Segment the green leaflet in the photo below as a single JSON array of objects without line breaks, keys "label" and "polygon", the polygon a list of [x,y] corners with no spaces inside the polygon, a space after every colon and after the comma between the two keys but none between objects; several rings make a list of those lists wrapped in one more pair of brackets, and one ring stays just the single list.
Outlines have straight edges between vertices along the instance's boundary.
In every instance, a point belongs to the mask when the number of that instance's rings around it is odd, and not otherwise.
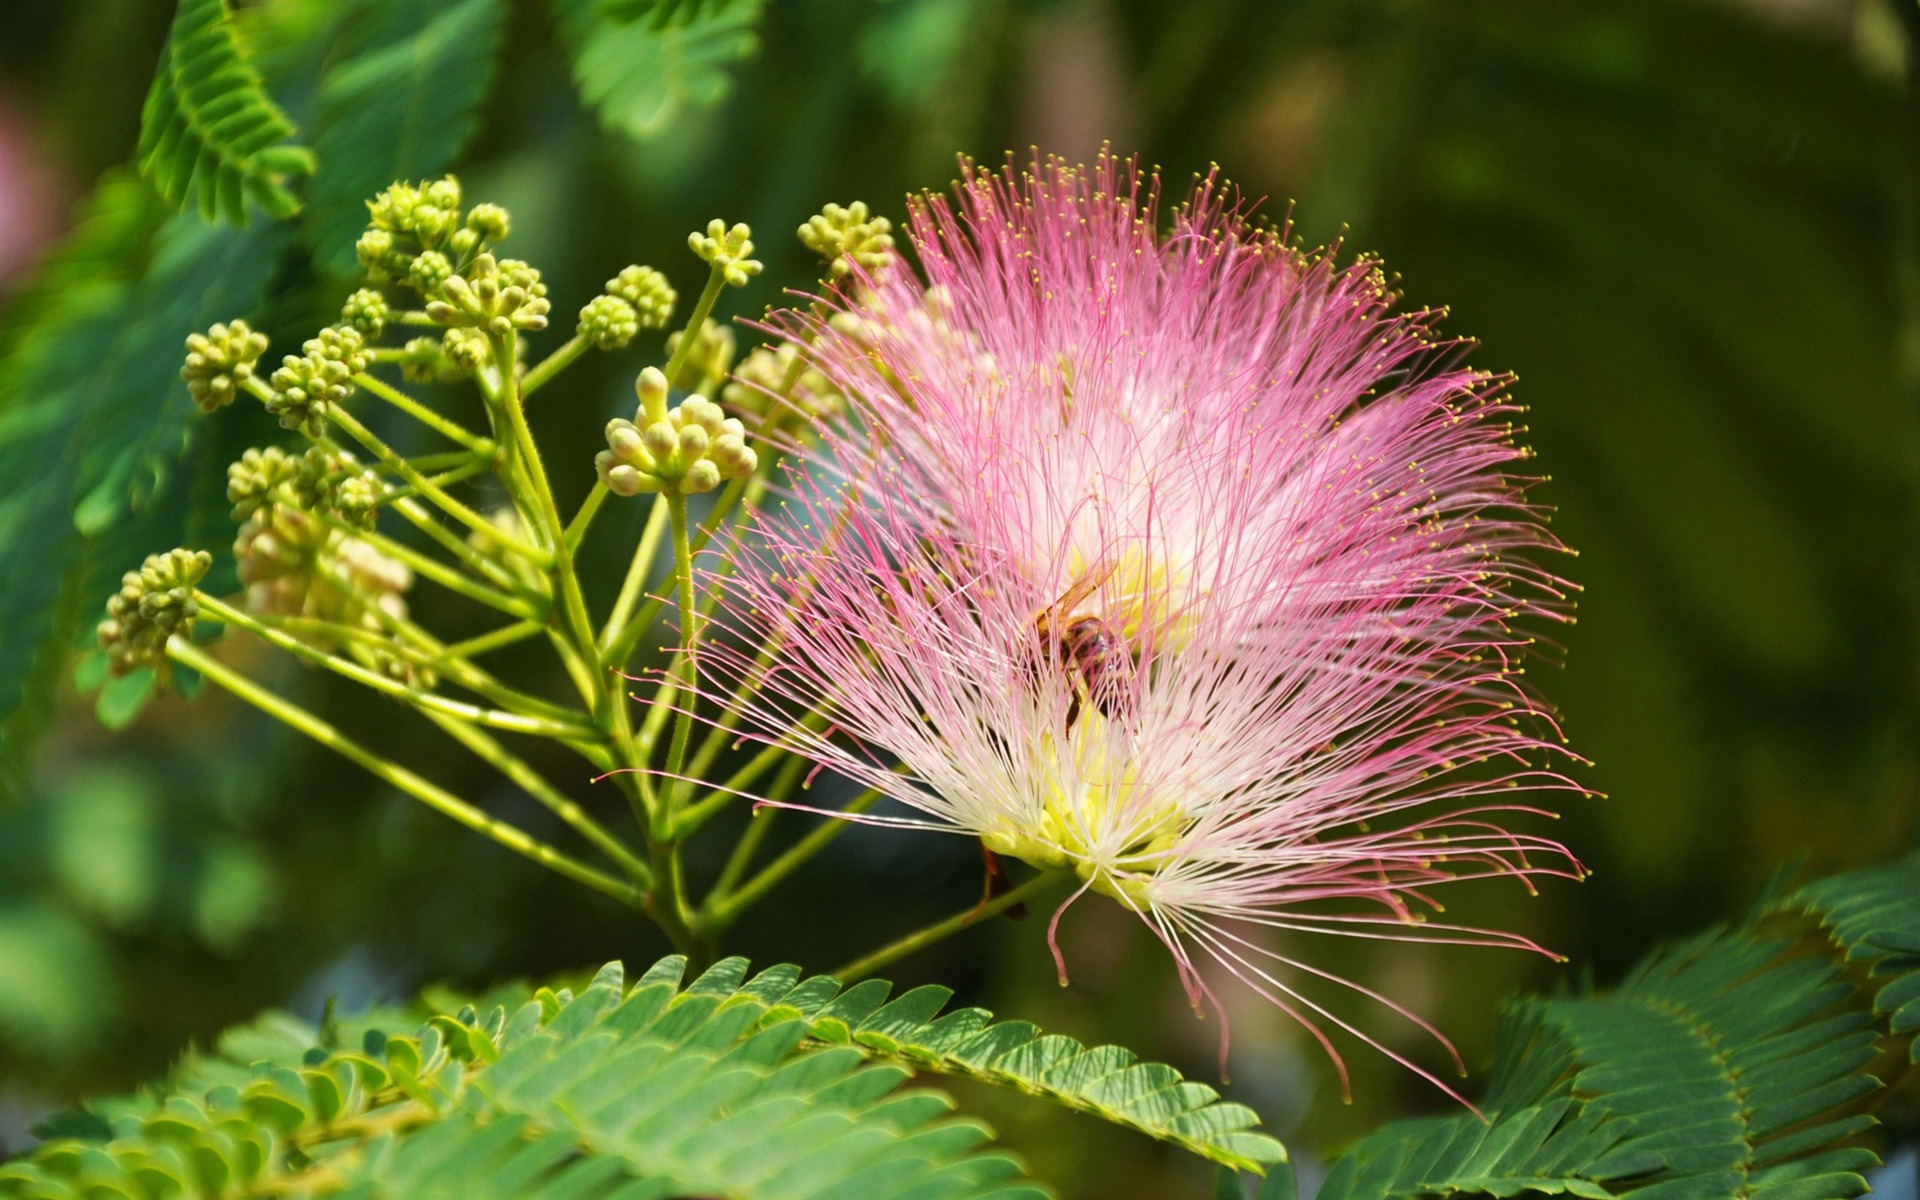
[{"label": "green leaflet", "polygon": [[367,225],[367,199],[397,180],[413,180],[444,170],[476,130],[479,106],[493,74],[505,20],[504,0],[415,0],[404,4],[363,4],[347,26],[341,60],[326,72],[313,124],[315,148],[324,166],[311,187],[307,226],[316,261],[326,271],[345,276],[356,270],[355,241]]},{"label": "green leaflet", "polygon": [[[357,1197],[623,1197],[729,1196],[763,1200],[828,1200],[835,1197],[1040,1200],[1050,1192],[1026,1179],[1016,1161],[983,1148],[991,1136],[981,1124],[948,1116],[951,1102],[937,1093],[899,1088],[909,1073],[844,1048],[805,1049],[808,1024],[768,1008],[764,996],[785,996],[796,973],[777,968],[738,989],[745,963],[732,959],[682,988],[683,960],[668,958],[628,988],[617,963],[602,970],[578,996],[562,991],[480,1015],[471,1008],[436,1015],[407,1037],[355,1023],[326,1028],[340,1049],[309,1049],[314,1032],[274,1017],[223,1039],[221,1057],[189,1061],[171,1096],[108,1108],[110,1140],[95,1121],[64,1121],[77,1136],[49,1141],[28,1158],[0,1168],[0,1197],[332,1192]],[[228,1055],[262,1054],[245,1067]]]},{"label": "green leaflet", "polygon": [[1862,1106],[1883,1084],[1868,1072],[1886,1038],[1912,1038],[1911,998],[1920,969],[1920,856],[1820,881],[1776,900],[1739,929],[1714,932],[1649,956],[1611,995],[1522,1000],[1505,1014],[1484,1124],[1470,1114],[1392,1124],[1355,1144],[1330,1174],[1322,1199],[1549,1193],[1589,1197],[1785,1197],[1840,1200],[1868,1190],[1861,1172],[1879,1160],[1851,1141],[1875,1123]]},{"label": "green leaflet", "polygon": [[258,74],[243,55],[224,0],[181,0],[142,113],[138,159],[142,173],[166,199],[178,207],[197,206],[203,220],[245,225],[249,201],[277,219],[297,213],[300,202],[286,186],[288,177],[313,173],[314,155],[303,147],[284,144],[296,130],[267,94]]},{"label": "green leaflet", "polygon": [[1025,1021],[994,1022],[986,1009],[964,1008],[939,1016],[952,991],[935,985],[914,989],[887,1003],[889,984],[869,980],[837,995],[833,981],[815,977],[798,986],[775,1006],[775,1014],[790,1012],[808,1021],[812,1038],[822,1044],[851,1046],[868,1056],[902,1063],[914,1069],[970,1077],[1027,1092],[1136,1130],[1226,1166],[1255,1172],[1288,1159],[1281,1143],[1255,1129],[1259,1116],[1243,1105],[1223,1102],[1213,1088],[1185,1080],[1169,1066],[1142,1061],[1120,1046],[1089,1047],[1069,1037],[1047,1034]]},{"label": "green leaflet", "polygon": [[659,133],[689,109],[716,105],[732,91],[728,66],[757,54],[759,47],[758,26],[763,0],[706,0],[696,3],[672,0],[650,5],[627,0],[558,0],[560,26],[573,46],[573,74],[580,93],[607,128],[641,140]]}]

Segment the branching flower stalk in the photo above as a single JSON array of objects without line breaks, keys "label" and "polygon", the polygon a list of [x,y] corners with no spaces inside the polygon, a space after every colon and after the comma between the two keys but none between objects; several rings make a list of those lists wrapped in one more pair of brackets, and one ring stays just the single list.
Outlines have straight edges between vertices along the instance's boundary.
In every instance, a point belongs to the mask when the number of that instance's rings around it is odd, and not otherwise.
[{"label": "branching flower stalk", "polygon": [[[726,381],[733,337],[711,317],[723,294],[760,273],[748,228],[717,221],[688,239],[708,275],[664,367],[639,370],[635,419],[613,421],[591,491],[570,519],[563,518],[554,483],[583,469],[549,464],[528,421],[527,403],[590,351],[621,352],[643,331],[665,330],[678,298],[661,271],[629,265],[581,309],[574,335],[528,369],[528,342],[546,330],[553,304],[537,269],[497,253],[511,220],[497,205],[463,206],[456,179],[392,186],[369,203],[371,222],[357,249],[368,283],[346,300],[340,319],[268,371],[266,336],[236,319],[190,337],[183,375],[196,402],[209,414],[251,395],[306,447],[252,449],[229,471],[239,595],[222,591],[210,552],[178,550],[149,558],[114,597],[99,637],[114,672],[185,667],[494,842],[650,916],[680,949],[711,952],[720,929],[827,840],[816,836],[736,891],[768,824],[752,824],[720,889],[695,903],[682,864],[682,845],[745,788],[776,771],[782,798],[803,782],[801,759],[760,752],[714,787],[687,779],[716,767],[731,736],[728,719],[696,743],[692,680],[701,632],[715,599],[697,592],[694,559],[728,522],[760,502],[792,428],[804,363],[793,347],[781,347],[777,378],[748,372],[727,390],[742,419],[702,395],[677,393],[674,381]],[[241,672],[196,635],[215,626],[243,634],[409,709],[549,810],[604,867],[499,819]],[[607,499],[646,494],[654,504],[620,592],[598,622],[576,556]],[[552,740],[584,761],[578,781],[605,776],[627,799],[638,829],[619,833],[593,797],[539,771],[503,738]],[[642,724],[627,704],[625,668],[671,603],[679,639]],[[414,619],[408,600],[416,586],[432,586],[505,623],[460,641],[438,638]],[[550,696],[542,680],[510,685],[478,662],[484,656],[544,636],[572,695]],[[478,392],[485,430],[468,427],[416,386],[463,383]],[[402,453],[394,422],[410,423],[446,448]],[[649,578],[664,537],[671,548],[671,576]],[[480,481],[489,478],[509,503],[490,509]],[[696,523],[688,499],[707,492],[715,502]],[[735,892],[723,921],[713,920],[720,890]],[[396,330],[438,332],[378,345]],[[829,247],[827,281],[846,271]]]}]

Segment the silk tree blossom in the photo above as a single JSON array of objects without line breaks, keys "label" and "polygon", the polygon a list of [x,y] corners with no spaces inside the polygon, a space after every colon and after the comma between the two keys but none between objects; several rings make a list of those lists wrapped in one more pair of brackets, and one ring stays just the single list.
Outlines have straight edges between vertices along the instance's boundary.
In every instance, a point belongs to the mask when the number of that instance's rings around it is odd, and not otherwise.
[{"label": "silk tree blossom", "polygon": [[1561,613],[1563,587],[1532,560],[1559,549],[1524,498],[1504,381],[1457,366],[1459,346],[1435,341],[1431,313],[1400,314],[1377,264],[1300,251],[1235,208],[1212,178],[1198,183],[1161,235],[1157,182],[1109,158],[1090,170],[1048,161],[1024,176],[968,170],[953,200],[929,196],[912,205],[911,237],[926,274],[861,272],[825,302],[773,318],[848,401],[791,473],[790,499],[733,544],[716,579],[738,637],[701,651],[707,683],[752,730],[907,805],[912,816],[849,815],[867,823],[973,834],[994,852],[1066,872],[1140,916],[1171,949],[1190,1000],[1219,1007],[1196,963],[1209,956],[1308,1027],[1339,1063],[1321,1021],[1373,1040],[1311,994],[1315,979],[1347,985],[1440,1035],[1395,1003],[1274,948],[1264,930],[1538,948],[1524,937],[1431,921],[1433,884],[1474,877],[1583,874],[1564,847],[1506,824],[1573,786],[1545,761],[1559,734],[1518,675],[1530,637],[1516,625]]}]

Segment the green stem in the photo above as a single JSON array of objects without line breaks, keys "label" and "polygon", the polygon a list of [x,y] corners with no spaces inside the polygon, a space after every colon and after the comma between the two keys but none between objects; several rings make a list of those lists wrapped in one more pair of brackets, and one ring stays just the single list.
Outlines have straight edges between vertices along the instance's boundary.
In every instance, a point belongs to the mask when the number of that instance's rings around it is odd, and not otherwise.
[{"label": "green stem", "polygon": [[663,373],[670,387],[674,385],[692,352],[701,329],[725,286],[724,272],[717,266],[710,271],[710,275],[681,335],[678,345]]},{"label": "green stem", "polygon": [[[732,891],[751,864],[755,854],[781,810],[775,806],[751,812],[747,826],[736,843],[712,891],[713,896],[723,896]],[[811,764],[804,759],[794,755],[788,762],[774,782],[769,794],[784,796],[792,791]]]},{"label": "green stem", "polygon": [[353,382],[362,389],[381,399],[452,441],[475,453],[491,459],[498,447],[490,440],[472,432],[427,407],[405,393],[368,373],[363,372],[353,376]]},{"label": "green stem", "polygon": [[475,657],[540,634],[546,627],[542,620],[528,619],[511,624],[482,635],[449,645],[446,652],[451,657],[465,659]]},{"label": "green stem", "polygon": [[1070,873],[1055,871],[1041,874],[989,900],[901,938],[830,973],[833,978],[844,984],[851,984],[902,958],[1034,897],[1065,884],[1073,877]]},{"label": "green stem", "polygon": [[326,513],[316,514],[324,524],[350,537],[358,539],[406,565],[422,577],[467,598],[512,616],[529,619],[534,618],[535,610],[523,600],[502,593],[468,578],[447,566],[371,529],[361,529]]},{"label": "green stem", "polygon": [[335,405],[329,418],[425,497],[445,512],[504,549],[544,566],[551,562],[550,555],[507,534],[487,519],[445,493],[394,451],[343,408]]},{"label": "green stem", "polygon": [[439,714],[428,713],[432,721],[530,795],[605,854],[640,887],[647,887],[653,879],[649,867],[624,843],[596,821],[579,805],[562,793],[525,762],[505,749],[497,740],[468,724]]},{"label": "green stem", "polygon": [[666,809],[670,818],[675,798],[685,795],[687,787],[683,779],[693,719],[693,687],[696,669],[694,659],[700,633],[700,617],[696,609],[685,497],[674,491],[667,496],[675,563],[675,580],[681,627],[681,651],[672,673],[685,681],[676,689],[686,696],[677,706],[672,739],[669,747],[663,792],[669,799]]},{"label": "green stem", "polygon": [[554,350],[548,357],[528,371],[521,381],[519,387],[522,400],[529,396],[580,357],[590,346],[588,339],[577,333],[573,337]]},{"label": "green stem", "polygon": [[645,895],[631,884],[577,861],[510,824],[498,820],[442,788],[364,748],[315,715],[265,689],[177,636],[167,642],[167,653],[172,660],[195,671],[253,706],[349,759],[378,778],[403,791],[463,825],[532,860],[633,907],[643,907]]},{"label": "green stem", "polygon": [[506,731],[564,740],[593,735],[592,728],[570,726],[550,719],[483,708],[412,688],[391,678],[325,652],[197,590],[193,594],[202,611],[217,620],[245,630],[302,659],[423,710],[439,713]]},{"label": "green stem", "polygon": [[[562,522],[540,455],[526,420],[524,408],[512,371],[514,334],[491,337],[495,360],[501,364],[500,407],[505,410],[533,498],[534,515],[544,527],[544,539],[551,548],[551,573],[559,587],[562,611],[574,647],[583,658],[592,658],[596,649],[593,631]],[[608,693],[599,671],[591,671],[587,694],[598,719],[604,719]]]},{"label": "green stem", "polygon": [[[716,930],[726,928],[743,912],[842,833],[851,822],[833,817],[824,821],[737,890],[709,897],[704,924]],[[877,789],[868,789],[839,810],[847,815],[863,812],[877,802],[881,794]]]},{"label": "green stem", "polygon": [[667,523],[667,507],[664,497],[656,496],[611,614],[601,634],[602,661],[612,668],[622,668],[631,656],[633,648],[650,623],[631,623],[631,613],[641,593]]},{"label": "green stem", "polygon": [[427,510],[409,497],[395,501],[392,509],[478,573],[484,575],[497,586],[515,593],[544,610],[550,603],[550,598],[531,589],[503,566],[470,544],[458,534],[446,528]]},{"label": "green stem", "polygon": [[[463,481],[491,468],[491,460],[474,459],[466,464],[427,476],[430,483],[442,489]],[[409,498],[417,494],[412,485],[400,484],[391,488],[383,498],[384,502],[395,502]],[[415,467],[424,471],[431,469],[414,460]]]},{"label": "green stem", "polygon": [[589,494],[566,528],[566,541],[570,552],[577,552],[587,530],[610,493],[610,489],[604,482],[596,481]]}]

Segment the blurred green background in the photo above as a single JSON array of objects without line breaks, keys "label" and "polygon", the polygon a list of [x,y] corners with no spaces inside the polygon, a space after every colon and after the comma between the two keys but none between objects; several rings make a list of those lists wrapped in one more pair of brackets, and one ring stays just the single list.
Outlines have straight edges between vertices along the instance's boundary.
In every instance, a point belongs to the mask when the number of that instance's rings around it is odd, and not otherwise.
[{"label": "blurred green background", "polygon": [[[686,294],[700,279],[683,237],[715,214],[753,223],[770,270],[730,313],[749,316],[810,275],[790,230],[824,202],[863,198],[897,219],[905,192],[946,185],[956,154],[1138,152],[1176,187],[1213,162],[1306,240],[1382,254],[1413,305],[1447,305],[1447,330],[1480,339],[1477,365],[1516,372],[1557,533],[1581,554],[1562,568],[1585,588],[1559,664],[1535,668],[1603,798],[1572,805],[1557,830],[1596,872],[1585,886],[1474,886],[1447,897],[1452,916],[1522,929],[1573,958],[1573,968],[1491,952],[1388,946],[1305,948],[1434,1017],[1483,1066],[1501,998],[1587,971],[1604,984],[1651,943],[1737,914],[1783,863],[1818,871],[1881,860],[1914,844],[1920,757],[1916,521],[1920,514],[1920,153],[1913,0],[1522,3],[1518,0],[774,0],[604,101],[570,77],[569,46],[547,4],[514,0],[478,43],[498,69],[450,69],[432,88],[480,96],[477,119],[441,131],[469,194],[513,209],[514,251],[544,268],[563,312],[629,260],[663,267]],[[234,410],[198,430],[142,508],[86,541],[88,552],[131,530],[161,540],[69,572],[45,521],[0,520],[0,683],[47,709],[8,717],[0,754],[0,1144],[19,1149],[35,1119],[77,1096],[149,1078],[183,1048],[260,1009],[402,997],[435,980],[469,986],[663,954],[664,943],[621,911],[452,826],[221,696],[154,703],[109,734],[65,667],[117,572],[179,537],[221,552],[232,536],[208,480],[242,447],[279,436],[264,414]],[[143,95],[173,7],[164,0],[0,3],[0,290],[29,289],[0,319],[0,348],[21,348],[35,263],[62,235],[77,197],[132,152]],[[1075,988],[1055,988],[1038,921],[997,923],[900,965],[895,974],[1089,1040],[1116,1040],[1210,1078],[1218,1031],[1186,1014],[1160,947],[1115,907],[1083,904],[1064,926]],[[977,894],[978,855],[961,842],[857,830],[741,929],[731,950],[822,968]],[[1351,1106],[1305,1035],[1254,1002],[1235,1010],[1233,1086],[1309,1164],[1385,1118],[1445,1103],[1415,1077],[1357,1048]],[[249,11],[279,100],[306,127],[335,64],[411,38],[452,1],[272,0]],[[1206,1172],[1148,1142],[1048,1108],[972,1096],[1039,1172],[1083,1197],[1202,1195]],[[345,727],[539,832],[544,811],[446,748],[395,726],[384,703],[262,655],[253,666]],[[584,464],[561,488],[563,507],[585,492],[600,424],[619,407],[638,358],[592,358],[543,420],[552,455]],[[275,269],[245,314],[290,346],[349,289],[324,258]],[[141,329],[163,368],[126,411],[160,404],[192,320],[157,304]],[[623,510],[590,568],[611,588],[639,521]],[[79,399],[55,415],[111,445],[118,427]],[[57,605],[22,598],[45,572],[62,572]],[[0,442],[17,435],[22,397],[0,397]],[[615,812],[615,799],[562,774],[581,799]],[[0,496],[25,497],[39,477],[15,471]]]}]

